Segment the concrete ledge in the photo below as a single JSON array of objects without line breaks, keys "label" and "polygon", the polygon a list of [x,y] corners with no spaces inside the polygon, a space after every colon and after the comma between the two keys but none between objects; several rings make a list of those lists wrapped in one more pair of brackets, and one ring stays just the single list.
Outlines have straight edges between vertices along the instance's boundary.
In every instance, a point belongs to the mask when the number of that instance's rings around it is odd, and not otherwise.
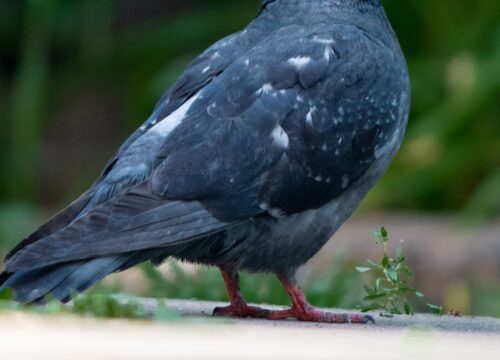
[{"label": "concrete ledge", "polygon": [[[491,318],[449,317],[437,317],[429,315],[403,316],[391,318],[376,317],[377,325],[338,325],[307,323],[292,321],[273,321],[240,319],[224,321],[211,317],[211,310],[219,303],[179,300],[166,300],[165,304],[192,321],[157,322],[118,320],[100,320],[68,316],[44,316],[22,313],[0,313],[0,353],[2,359],[203,359],[386,359],[466,359],[481,358],[497,359],[500,352],[500,320]],[[154,311],[160,303],[156,300],[132,298],[150,311]],[[130,301],[130,297],[122,301]]]},{"label": "concrete ledge", "polygon": [[[380,316],[379,312],[369,313],[374,317],[376,324],[357,325],[349,324],[345,325],[299,322],[294,320],[278,321],[273,321],[254,319],[231,319],[236,323],[241,324],[269,326],[278,326],[297,328],[301,328],[314,327],[319,328],[354,327],[358,329],[362,328],[379,331],[384,330],[399,330],[407,328],[414,329],[444,331],[470,333],[491,333],[500,335],[500,319],[484,317],[474,317],[438,316],[427,314],[418,314],[411,316],[404,315],[391,317]],[[228,303],[188,300],[171,300],[162,300],[166,306],[183,316],[192,317],[201,317],[212,318],[211,314],[214,308],[218,306],[224,306]],[[154,312],[158,306],[159,301],[156,299],[141,298],[139,302],[146,308],[148,312]],[[281,307],[263,304],[253,304],[268,309],[281,309]],[[328,310],[341,313],[352,313],[352,310],[336,309],[326,309]]]}]

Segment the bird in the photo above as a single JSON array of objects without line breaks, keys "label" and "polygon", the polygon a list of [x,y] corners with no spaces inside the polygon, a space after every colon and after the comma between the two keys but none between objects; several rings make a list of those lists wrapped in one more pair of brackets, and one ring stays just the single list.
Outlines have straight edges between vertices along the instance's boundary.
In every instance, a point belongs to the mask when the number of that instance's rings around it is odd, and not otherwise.
[{"label": "bird", "polygon": [[[194,59],[158,101],[150,116],[121,146],[89,189],[12,249],[5,259],[5,270],[0,276],[0,289],[13,288],[17,302],[40,303],[49,295],[65,303],[108,275],[148,261],[157,266],[169,258],[220,268],[229,296],[230,305],[214,308],[215,316],[249,317],[274,320],[287,319],[333,323],[365,323],[372,320],[369,315],[336,313],[313,308],[296,281],[296,271],[318,252],[348,218],[387,169],[402,143],[408,121],[410,104],[410,82],[407,65],[401,47],[380,0],[261,0],[258,14],[245,28],[216,42]],[[239,272],[275,274],[290,297],[292,307],[282,310],[269,310],[246,303],[239,286]]]}]

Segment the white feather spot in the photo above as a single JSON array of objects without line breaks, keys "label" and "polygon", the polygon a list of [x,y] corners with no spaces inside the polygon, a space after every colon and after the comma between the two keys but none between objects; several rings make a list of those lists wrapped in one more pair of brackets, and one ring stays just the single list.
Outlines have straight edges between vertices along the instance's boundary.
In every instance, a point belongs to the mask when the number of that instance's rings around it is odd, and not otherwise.
[{"label": "white feather spot", "polygon": [[295,56],[297,57],[293,57],[288,60],[288,63],[292,65],[296,68],[299,69],[305,66],[310,63],[312,59],[309,57],[299,56]]},{"label": "white feather spot", "polygon": [[262,86],[261,90],[266,93],[273,91],[274,89],[272,85],[273,84],[267,83]]},{"label": "white feather spot", "polygon": [[312,115],[316,110],[315,106],[314,108],[313,106],[307,114],[306,117],[306,122],[310,125],[312,126],[313,125],[312,122]]},{"label": "white feather spot", "polygon": [[210,66],[205,67],[202,71],[202,73],[205,73],[209,71],[210,70]]},{"label": "white feather spot", "polygon": [[285,149],[288,147],[289,143],[289,138],[288,136],[282,127],[278,125],[273,130],[271,134],[273,138],[273,142],[280,147]]},{"label": "white feather spot", "polygon": [[264,202],[260,204],[259,203],[260,208],[267,212],[273,216],[279,218],[283,217],[285,214],[283,210],[278,208],[271,208],[268,203]]},{"label": "white feather spot", "polygon": [[244,62],[245,66],[249,66],[250,62],[251,61],[247,58]]},{"label": "white feather spot", "polygon": [[285,216],[285,212],[281,209],[277,208],[272,208],[268,209],[268,211],[272,216],[277,218],[281,218]]},{"label": "white feather spot", "polygon": [[263,202],[259,204],[259,207],[263,210],[267,211],[269,208],[269,204],[265,202]]},{"label": "white feather spot", "polygon": [[335,42],[333,39],[321,38],[316,35],[315,35],[312,40],[315,42],[322,44],[329,45],[334,44]]},{"label": "white feather spot", "polygon": [[314,180],[318,182],[321,182],[323,179],[321,175],[319,175],[315,177]]},{"label": "white feather spot", "polygon": [[343,175],[341,179],[341,183],[342,189],[346,189],[349,183],[349,177],[347,175]]},{"label": "white feather spot", "polygon": [[165,137],[182,122],[185,117],[191,106],[201,93],[199,93],[193,96],[175,111],[160,121],[154,126],[149,130],[163,137]]},{"label": "white feather spot", "polygon": [[328,61],[329,61],[331,57],[334,53],[333,49],[329,47],[325,47],[324,54],[324,58]]}]

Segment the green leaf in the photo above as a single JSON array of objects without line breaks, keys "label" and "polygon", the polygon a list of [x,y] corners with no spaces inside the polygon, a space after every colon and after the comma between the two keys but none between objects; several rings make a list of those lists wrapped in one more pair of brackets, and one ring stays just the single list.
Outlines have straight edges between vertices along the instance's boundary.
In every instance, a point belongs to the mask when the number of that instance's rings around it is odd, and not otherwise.
[{"label": "green leaf", "polygon": [[424,297],[424,295],[421,291],[416,290],[415,293],[415,295],[418,297],[422,297],[420,298]]},{"label": "green leaf", "polygon": [[380,235],[385,239],[383,240],[387,240],[388,236],[388,233],[385,227],[382,227],[380,233]]},{"label": "green leaf", "polygon": [[385,268],[387,268],[389,264],[389,257],[386,255],[385,254],[382,260],[382,266]]},{"label": "green leaf", "polygon": [[387,275],[390,280],[395,283],[398,281],[398,276],[397,271],[393,268],[388,268],[387,271]]},{"label": "green leaf", "polygon": [[380,264],[376,263],[373,261],[369,259],[366,261],[371,265],[379,269],[383,269],[383,268]]},{"label": "green leaf", "polygon": [[404,309],[406,314],[409,315],[413,315],[414,313],[412,306],[407,302],[405,302],[404,305]]},{"label": "green leaf", "polygon": [[391,314],[396,314],[400,315],[403,313],[398,309],[400,308],[394,307],[388,309]]},{"label": "green leaf", "polygon": [[356,267],[356,270],[361,273],[368,272],[372,270],[371,268],[367,267]]},{"label": "green leaf", "polygon": [[444,310],[442,306],[435,305],[433,304],[427,303],[426,305],[430,308],[435,315],[439,315],[440,316],[444,314]]},{"label": "green leaf", "polygon": [[410,280],[413,279],[413,271],[410,269],[405,265],[403,266],[401,266],[399,270],[404,273],[408,276]]},{"label": "green leaf", "polygon": [[396,257],[398,260],[398,262],[400,262],[404,261],[404,258],[402,256],[402,246],[400,245],[398,245],[396,249]]},{"label": "green leaf", "polygon": [[371,294],[364,297],[363,300],[373,300],[385,297],[388,295],[384,293],[379,293],[377,294],[373,293],[375,294]]}]

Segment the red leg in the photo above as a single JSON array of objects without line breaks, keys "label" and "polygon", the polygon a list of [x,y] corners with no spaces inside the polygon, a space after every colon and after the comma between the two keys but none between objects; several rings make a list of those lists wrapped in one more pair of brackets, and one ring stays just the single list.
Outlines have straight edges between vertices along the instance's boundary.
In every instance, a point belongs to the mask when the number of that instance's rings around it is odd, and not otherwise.
[{"label": "red leg", "polygon": [[284,310],[268,310],[253,306],[248,305],[243,299],[239,285],[239,277],[237,272],[222,271],[222,275],[227,288],[231,302],[230,306],[214,308],[213,316],[228,316],[245,317],[262,318],[272,320],[281,320],[290,318],[294,318],[300,321],[320,322],[331,323],[361,323],[374,322],[373,318],[369,315],[355,314],[341,314],[318,310],[313,307],[308,303],[302,290],[296,284],[293,278],[280,275],[277,276],[292,300],[292,308]]},{"label": "red leg", "polygon": [[356,314],[340,314],[316,309],[308,303],[303,292],[296,284],[294,280],[284,276],[278,275],[280,281],[290,297],[292,301],[292,308],[285,310],[271,311],[267,318],[273,320],[292,318],[302,321],[320,322],[329,323],[361,323],[374,322],[374,319],[370,315]]},{"label": "red leg", "polygon": [[243,299],[239,285],[239,276],[237,272],[231,271],[221,271],[228,293],[231,303],[229,306],[215,308],[213,312],[213,316],[227,316],[244,317],[267,318],[270,312],[269,310],[262,309],[258,307],[248,305]]}]

